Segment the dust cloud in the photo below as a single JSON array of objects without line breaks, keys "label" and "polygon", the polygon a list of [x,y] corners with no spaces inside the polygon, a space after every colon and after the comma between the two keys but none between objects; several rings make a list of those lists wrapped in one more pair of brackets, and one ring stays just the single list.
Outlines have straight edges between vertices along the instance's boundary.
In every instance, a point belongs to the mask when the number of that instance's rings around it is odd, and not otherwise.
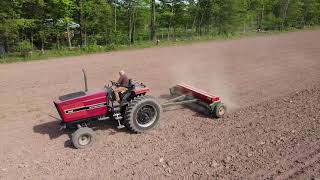
[{"label": "dust cloud", "polygon": [[229,111],[234,111],[239,107],[233,95],[235,90],[233,84],[229,83],[228,76],[227,72],[225,72],[225,65],[223,59],[218,59],[214,58],[216,59],[212,59],[212,70],[206,71],[209,67],[204,66],[203,63],[196,63],[202,60],[187,61],[182,64],[174,64],[169,68],[172,78],[173,83],[184,83],[193,86],[198,89],[208,92],[210,94],[215,95],[220,97],[222,101],[227,107]]}]

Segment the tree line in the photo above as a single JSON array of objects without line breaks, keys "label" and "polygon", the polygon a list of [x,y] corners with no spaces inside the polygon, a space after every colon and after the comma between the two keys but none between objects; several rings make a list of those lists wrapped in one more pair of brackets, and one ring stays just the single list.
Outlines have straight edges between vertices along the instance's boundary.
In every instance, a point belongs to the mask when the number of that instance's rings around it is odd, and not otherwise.
[{"label": "tree line", "polygon": [[173,40],[179,38],[187,38],[192,36],[213,35],[228,35],[236,32],[282,30],[316,25],[320,24],[320,0],[156,0],[34,0],[0,0],[0,44],[7,53],[17,51],[24,46],[31,46],[31,49],[39,49],[39,50],[68,48],[85,47],[97,45],[106,46],[116,44],[132,44],[138,41],[156,41],[160,39]]}]

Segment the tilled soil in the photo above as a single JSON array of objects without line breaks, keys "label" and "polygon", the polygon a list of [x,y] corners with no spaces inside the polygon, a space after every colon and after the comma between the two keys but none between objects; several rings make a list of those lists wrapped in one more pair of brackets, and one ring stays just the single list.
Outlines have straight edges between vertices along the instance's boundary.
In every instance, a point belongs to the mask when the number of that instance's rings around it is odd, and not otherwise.
[{"label": "tilled soil", "polygon": [[[26,63],[0,65],[0,104],[1,112],[0,141],[0,179],[176,179],[315,179],[320,178],[320,135],[318,131],[320,126],[320,31],[256,37],[238,40],[201,43],[184,46],[125,51]],[[73,149],[68,134],[57,130],[57,114],[52,103],[53,99],[60,95],[75,91],[83,88],[81,68],[86,68],[88,75],[90,89],[100,88],[110,79],[117,79],[117,70],[124,69],[132,77],[147,84],[152,90],[152,95],[164,101],[168,94],[168,87],[182,81],[220,96],[230,109],[227,117],[220,119],[210,119],[187,108],[177,107],[164,112],[159,127],[145,134],[132,134],[125,130],[118,130],[113,122],[102,124],[96,129],[97,140],[92,148],[81,150]]]}]

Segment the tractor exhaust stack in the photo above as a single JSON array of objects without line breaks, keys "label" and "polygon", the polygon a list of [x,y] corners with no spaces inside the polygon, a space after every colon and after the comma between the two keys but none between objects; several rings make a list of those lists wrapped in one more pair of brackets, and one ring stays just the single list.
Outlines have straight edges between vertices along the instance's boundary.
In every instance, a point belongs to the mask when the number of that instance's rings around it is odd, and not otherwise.
[{"label": "tractor exhaust stack", "polygon": [[88,91],[87,78],[85,69],[82,69],[84,77],[85,87],[85,92],[87,92]]}]

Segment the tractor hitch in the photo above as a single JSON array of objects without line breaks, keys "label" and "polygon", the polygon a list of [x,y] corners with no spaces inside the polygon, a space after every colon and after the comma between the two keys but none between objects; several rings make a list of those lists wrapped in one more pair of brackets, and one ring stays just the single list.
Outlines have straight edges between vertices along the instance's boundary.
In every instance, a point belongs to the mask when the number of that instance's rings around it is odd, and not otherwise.
[{"label": "tractor hitch", "polygon": [[165,108],[171,106],[180,105],[194,103],[198,101],[196,98],[191,97],[187,97],[187,95],[183,95],[179,96],[169,100],[162,104],[162,107]]}]

